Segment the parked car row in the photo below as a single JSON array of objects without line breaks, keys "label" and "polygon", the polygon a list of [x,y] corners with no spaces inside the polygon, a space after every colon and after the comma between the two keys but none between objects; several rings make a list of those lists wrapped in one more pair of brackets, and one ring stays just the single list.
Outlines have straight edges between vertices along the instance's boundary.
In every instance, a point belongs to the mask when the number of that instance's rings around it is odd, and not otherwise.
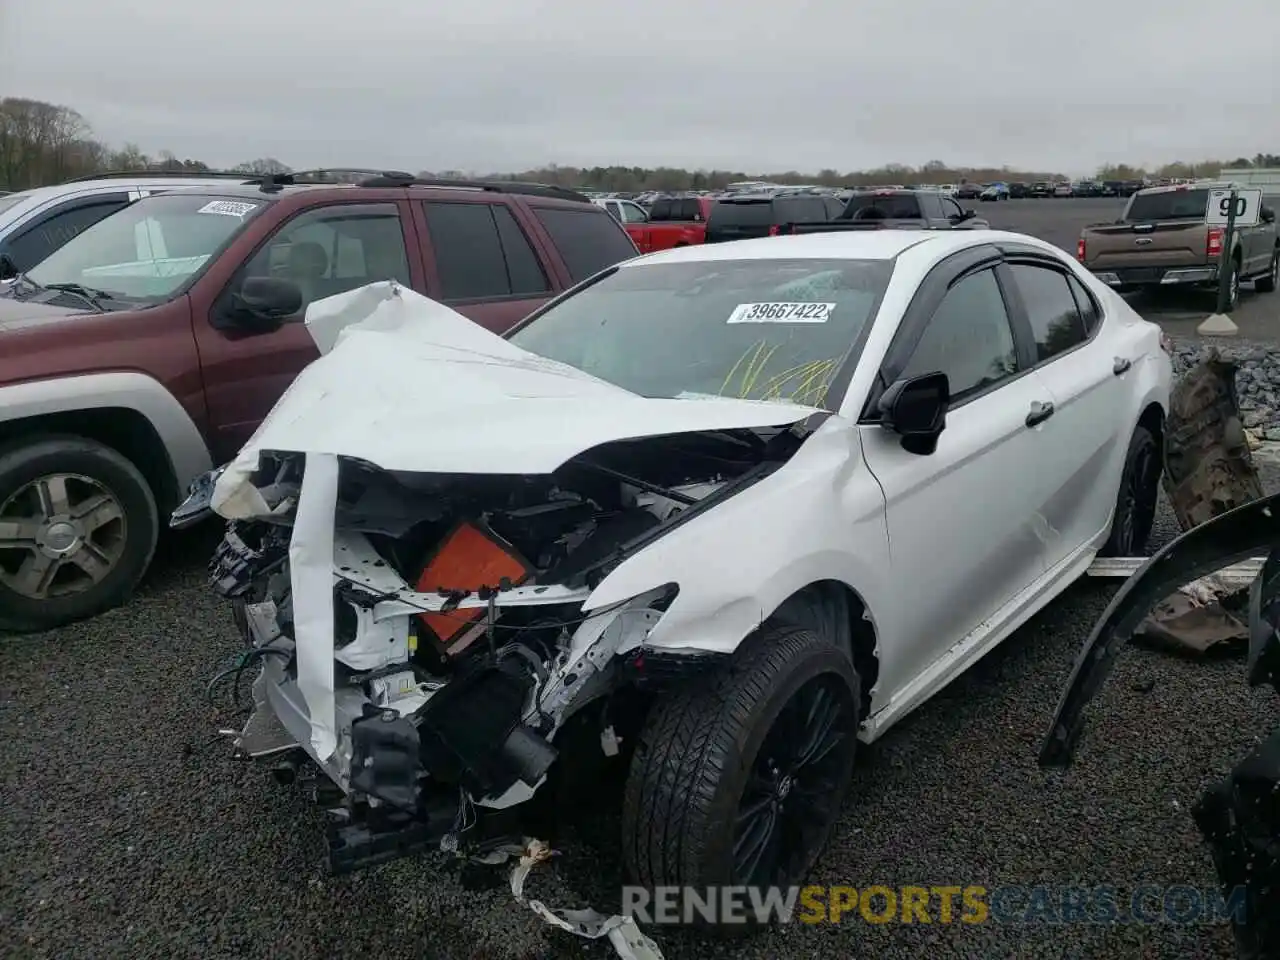
[{"label": "parked car row", "polygon": [[840,194],[802,189],[784,189],[753,193],[732,193],[713,198],[703,196],[656,200],[647,211],[633,201],[599,197],[593,201],[620,221],[642,253],[685,246],[783,234],[910,227],[927,229],[984,228],[988,222],[960,206],[955,198],[935,189],[896,188],[844,191]]}]

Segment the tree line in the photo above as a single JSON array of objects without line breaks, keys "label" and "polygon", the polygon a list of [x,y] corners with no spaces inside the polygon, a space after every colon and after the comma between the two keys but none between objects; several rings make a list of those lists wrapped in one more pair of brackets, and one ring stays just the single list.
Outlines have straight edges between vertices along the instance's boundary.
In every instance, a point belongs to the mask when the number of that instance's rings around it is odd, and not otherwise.
[{"label": "tree line", "polygon": [[[0,97],[0,190],[19,190],[109,171],[184,171],[196,174],[211,170],[203,160],[178,157],[167,149],[150,156],[133,142],[114,148],[95,137],[87,119],[70,107],[29,99]],[[1046,170],[958,167],[936,159],[918,167],[892,163],[873,170],[839,171],[831,167],[814,173],[795,171],[759,172],[613,166],[580,167],[555,165],[517,172],[419,171],[420,176],[448,178],[494,178],[537,181],[588,190],[623,191],[719,189],[734,181],[761,180],[785,184],[817,184],[829,186],[1043,180],[1064,179],[1060,173]],[[1231,161],[1173,162],[1155,168],[1127,165],[1105,166],[1096,171],[1099,179],[1138,179],[1144,177],[1214,177],[1223,168],[1280,167],[1280,154],[1260,153],[1251,158],[1241,157]],[[276,158],[266,157],[240,163],[231,170],[253,175],[293,172]]]}]

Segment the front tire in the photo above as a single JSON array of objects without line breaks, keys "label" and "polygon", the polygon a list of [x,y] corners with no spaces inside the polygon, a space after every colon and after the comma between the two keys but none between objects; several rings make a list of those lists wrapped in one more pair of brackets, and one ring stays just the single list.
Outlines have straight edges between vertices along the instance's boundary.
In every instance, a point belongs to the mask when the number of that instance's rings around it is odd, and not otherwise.
[{"label": "front tire", "polygon": [[[667,693],[654,704],[637,743],[624,796],[622,834],[624,861],[631,881],[648,889],[672,885],[695,888],[788,886],[801,882],[830,836],[852,777],[860,713],[860,681],[847,653],[813,631],[788,627],[761,629],[724,665],[686,687]],[[744,932],[742,925],[712,926],[720,934]]]},{"label": "front tire", "polygon": [[116,451],[97,442],[78,437],[54,436],[25,440],[0,452],[0,629],[21,632],[49,630],[95,614],[126,601],[147,570],[157,542],[159,523],[156,501],[144,477],[132,463]]},{"label": "front tire", "polygon": [[1155,437],[1145,426],[1137,425],[1134,431],[1127,451],[1110,532],[1106,542],[1098,554],[1105,557],[1137,557],[1146,555],[1157,503],[1159,482],[1163,467],[1161,452]]}]

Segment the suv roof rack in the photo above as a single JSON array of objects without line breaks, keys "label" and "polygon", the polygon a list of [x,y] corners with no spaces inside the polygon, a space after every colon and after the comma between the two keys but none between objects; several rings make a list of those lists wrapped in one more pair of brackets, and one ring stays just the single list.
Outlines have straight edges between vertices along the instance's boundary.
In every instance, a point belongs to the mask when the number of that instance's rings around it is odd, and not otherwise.
[{"label": "suv roof rack", "polygon": [[586,203],[590,203],[590,198],[577,190],[548,184],[513,181],[492,181],[437,178],[423,178],[397,172],[384,172],[360,182],[361,187],[392,187],[425,186],[478,190],[490,192],[535,196]]},{"label": "suv roof rack", "polygon": [[151,178],[173,177],[178,178],[229,178],[244,180],[251,175],[242,172],[206,170],[202,171],[165,169],[161,170],[135,169],[137,170],[125,170],[107,171],[70,178],[60,183],[68,183],[84,182],[102,179]]},{"label": "suv roof rack", "polygon": [[[260,175],[247,174],[246,184],[258,184],[263,192],[277,192],[285,186],[304,185],[348,185],[361,182],[358,178],[371,176],[380,177],[409,178],[411,174],[394,171],[385,171],[371,168],[345,167],[336,167],[284,172]],[[327,177],[332,178],[327,180],[312,178]]]}]

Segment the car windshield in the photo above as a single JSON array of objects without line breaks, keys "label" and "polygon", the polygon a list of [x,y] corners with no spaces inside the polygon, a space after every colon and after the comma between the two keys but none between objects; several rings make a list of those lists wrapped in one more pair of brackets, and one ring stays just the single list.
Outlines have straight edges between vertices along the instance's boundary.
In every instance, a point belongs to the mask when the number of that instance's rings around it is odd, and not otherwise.
[{"label": "car windshield", "polygon": [[756,259],[639,264],[622,268],[545,310],[509,337],[513,343],[527,350],[572,366],[638,394],[656,398],[691,398],[720,396],[828,407],[827,387],[873,317],[894,268],[888,260]]},{"label": "car windshield", "polygon": [[207,262],[266,205],[266,200],[174,192],[143,198],[86,229],[27,272],[27,278],[42,286],[72,284],[103,292],[117,299],[158,302],[168,300],[201,270]]}]

